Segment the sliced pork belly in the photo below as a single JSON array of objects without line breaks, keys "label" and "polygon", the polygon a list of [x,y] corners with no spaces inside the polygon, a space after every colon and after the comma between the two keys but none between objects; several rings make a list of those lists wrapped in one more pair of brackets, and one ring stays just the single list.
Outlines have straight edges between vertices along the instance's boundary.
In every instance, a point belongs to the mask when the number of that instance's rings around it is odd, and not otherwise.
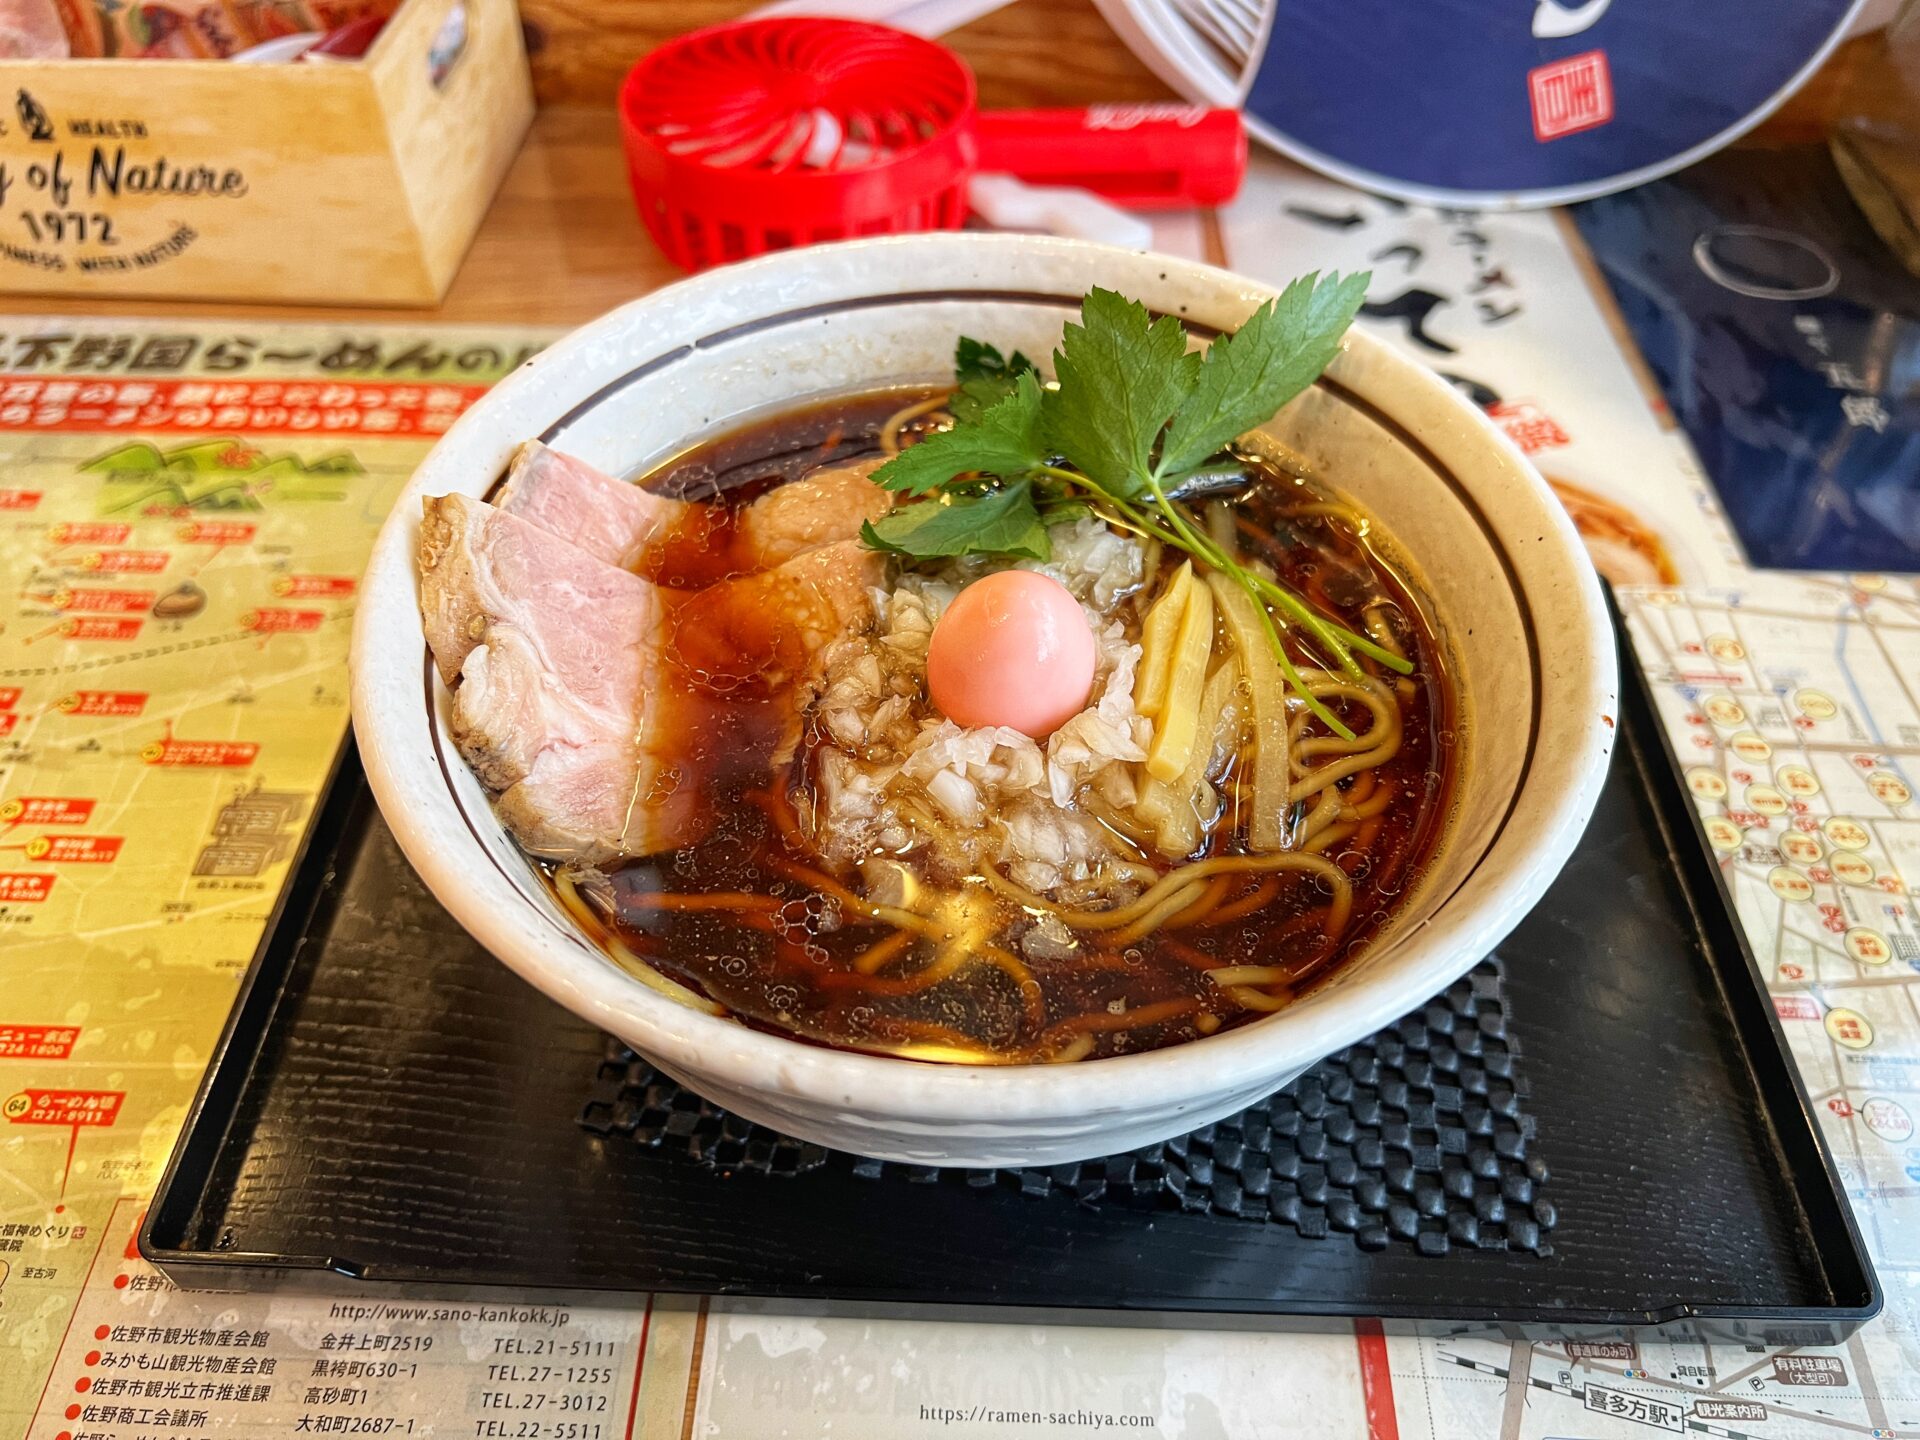
[{"label": "sliced pork belly", "polygon": [[671,848],[696,838],[697,794],[660,781],[669,767],[654,729],[666,710],[643,702],[663,687],[667,615],[658,588],[509,513],[460,495],[426,500],[420,550],[422,608],[427,638],[443,679],[456,687],[450,729],[475,773],[498,797],[500,816],[524,847],[536,854],[594,860]]},{"label": "sliced pork belly", "polygon": [[606,475],[582,461],[531,441],[516,454],[498,504],[503,509],[568,540],[602,560],[678,588],[698,588],[727,577],[770,569],[814,547],[858,536],[862,522],[887,513],[892,498],[867,479],[879,459],[819,471],[777,488],[736,513],[721,506],[672,500]]},{"label": "sliced pork belly", "polygon": [[497,507],[574,544],[603,561],[627,570],[639,570],[649,544],[657,536],[672,536],[698,508],[607,476],[589,464],[532,440],[516,451]]},{"label": "sliced pork belly", "polygon": [[426,500],[420,547],[421,601],[426,634],[441,675],[455,690],[450,729],[475,773],[496,795],[498,814],[525,848],[538,855],[596,863],[624,855],[645,855],[694,843],[712,821],[711,792],[716,783],[761,782],[799,740],[801,716],[827,643],[870,619],[869,583],[877,579],[881,558],[851,542],[818,548],[770,571],[693,592],[675,592],[614,566],[513,514],[458,495]]}]

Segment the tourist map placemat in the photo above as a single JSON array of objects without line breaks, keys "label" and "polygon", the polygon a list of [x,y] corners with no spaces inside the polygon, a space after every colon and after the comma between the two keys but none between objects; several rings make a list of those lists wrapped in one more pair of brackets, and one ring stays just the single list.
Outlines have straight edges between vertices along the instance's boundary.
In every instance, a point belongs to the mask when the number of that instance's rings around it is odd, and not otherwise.
[{"label": "tourist map placemat", "polygon": [[[1273,280],[1316,266],[1375,269],[1365,325],[1441,370],[1485,406],[1557,484],[1610,575],[1653,585],[1624,597],[1673,736],[1879,1264],[1888,1310],[1843,1348],[1769,1350],[1616,1340],[1530,1346],[1471,1331],[1443,1341],[1387,1335],[1372,1326],[1322,1335],[831,1319],[738,1302],[685,1305],[557,1295],[422,1295],[372,1287],[348,1300],[175,1292],[137,1258],[132,1236],[342,726],[350,583],[384,506],[453,404],[429,392],[485,382],[536,337],[203,331],[155,393],[150,432],[106,428],[74,389],[58,429],[43,391],[0,392],[0,506],[0,550],[10,584],[1,633],[1,804],[20,802],[0,868],[16,891],[0,921],[0,1440],[194,1440],[312,1435],[644,1440],[916,1440],[1129,1434],[1199,1440],[1614,1440],[1668,1433],[1783,1440],[1920,1432],[1920,1143],[1920,961],[1911,885],[1920,874],[1914,790],[1920,764],[1920,599],[1910,578],[1762,576],[1748,570],[1689,449],[1613,337],[1611,314],[1553,216],[1430,211],[1367,198],[1260,158],[1234,208],[1157,222],[1159,245]],[[256,435],[217,383],[246,340],[246,381],[320,387],[381,421],[305,425],[319,398],[258,400],[289,417]],[[75,355],[107,356],[120,341],[69,326],[67,347],[19,380],[66,384]],[[126,351],[96,383],[143,380],[128,369],[148,332],[124,326]],[[411,406],[358,399],[384,384],[422,392]],[[420,416],[418,430],[387,429],[386,411]],[[0,322],[12,361],[24,322]]]},{"label": "tourist map placemat", "polygon": [[0,1436],[22,1430],[117,1200],[150,1194],[348,722],[344,662],[358,576],[377,528],[416,461],[465,406],[545,341],[543,332],[167,325],[0,317],[0,1231]]}]

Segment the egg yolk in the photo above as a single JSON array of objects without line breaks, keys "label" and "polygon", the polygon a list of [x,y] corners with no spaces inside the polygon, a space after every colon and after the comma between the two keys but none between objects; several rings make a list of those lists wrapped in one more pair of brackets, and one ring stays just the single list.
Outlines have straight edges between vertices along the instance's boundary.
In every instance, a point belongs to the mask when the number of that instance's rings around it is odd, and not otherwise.
[{"label": "egg yolk", "polygon": [[1026,570],[1008,570],[988,575],[965,587],[937,621],[928,644],[928,681],[931,700],[951,719],[963,727],[1008,726],[1040,741],[1086,706],[1096,669],[1096,641],[1080,605],[1063,585],[1046,575]]}]

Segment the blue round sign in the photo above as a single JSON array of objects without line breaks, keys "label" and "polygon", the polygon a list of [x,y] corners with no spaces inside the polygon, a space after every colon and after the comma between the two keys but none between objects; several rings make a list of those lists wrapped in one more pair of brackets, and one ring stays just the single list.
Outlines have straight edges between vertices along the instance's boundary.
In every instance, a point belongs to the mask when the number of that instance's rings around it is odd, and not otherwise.
[{"label": "blue round sign", "polygon": [[1420,199],[1520,204],[1565,203],[1638,183],[1697,159],[1755,124],[1805,80],[1841,37],[1860,0],[1473,0],[1469,3],[1423,3],[1419,0],[1267,0],[1273,11],[1243,102],[1251,130],[1304,162],[1360,185]]}]

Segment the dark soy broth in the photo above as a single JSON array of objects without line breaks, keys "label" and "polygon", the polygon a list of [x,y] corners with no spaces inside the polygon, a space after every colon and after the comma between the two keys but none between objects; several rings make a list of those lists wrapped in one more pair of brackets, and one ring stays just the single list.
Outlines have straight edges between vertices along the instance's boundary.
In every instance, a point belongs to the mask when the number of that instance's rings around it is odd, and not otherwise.
[{"label": "dark soy broth", "polygon": [[[724,756],[729,727],[714,718],[726,705],[690,707],[676,739],[714,817],[711,831],[694,847],[606,868],[609,885],[582,885],[567,901],[589,928],[750,1025],[834,1046],[945,1060],[1095,1058],[1168,1046],[1258,1018],[1205,973],[1224,966],[1278,967],[1271,991],[1287,997],[1322,981],[1367,946],[1409,892],[1442,833],[1449,804],[1455,701],[1426,608],[1404,588],[1396,570],[1310,483],[1249,455],[1260,481],[1230,504],[1242,555],[1356,629],[1367,613],[1417,667],[1399,687],[1403,740],[1392,759],[1335,783],[1357,809],[1377,809],[1324,852],[1353,883],[1352,917],[1338,934],[1325,933],[1329,889],[1312,873],[1232,874],[1215,878],[1209,914],[1172,932],[1155,930],[1114,943],[1103,931],[1076,932],[1077,953],[1052,960],[1022,953],[1015,934],[1028,917],[978,877],[944,889],[941,905],[1023,961],[1027,972],[963,956],[938,981],[942,942],[870,917],[859,873],[825,867],[807,838],[813,807],[812,731],[783,776],[740,775]],[[709,523],[714,563],[652,576],[667,585],[702,585],[722,576],[732,509],[818,466],[877,453],[880,422],[924,392],[891,390],[783,415],[697,447],[641,480],[660,493],[719,502]],[[1219,784],[1227,809],[1194,859],[1241,850],[1239,777],[1230,772]],[[1352,724],[1367,719],[1352,703],[1334,709]],[[1151,595],[1131,600],[1134,628]]]}]

